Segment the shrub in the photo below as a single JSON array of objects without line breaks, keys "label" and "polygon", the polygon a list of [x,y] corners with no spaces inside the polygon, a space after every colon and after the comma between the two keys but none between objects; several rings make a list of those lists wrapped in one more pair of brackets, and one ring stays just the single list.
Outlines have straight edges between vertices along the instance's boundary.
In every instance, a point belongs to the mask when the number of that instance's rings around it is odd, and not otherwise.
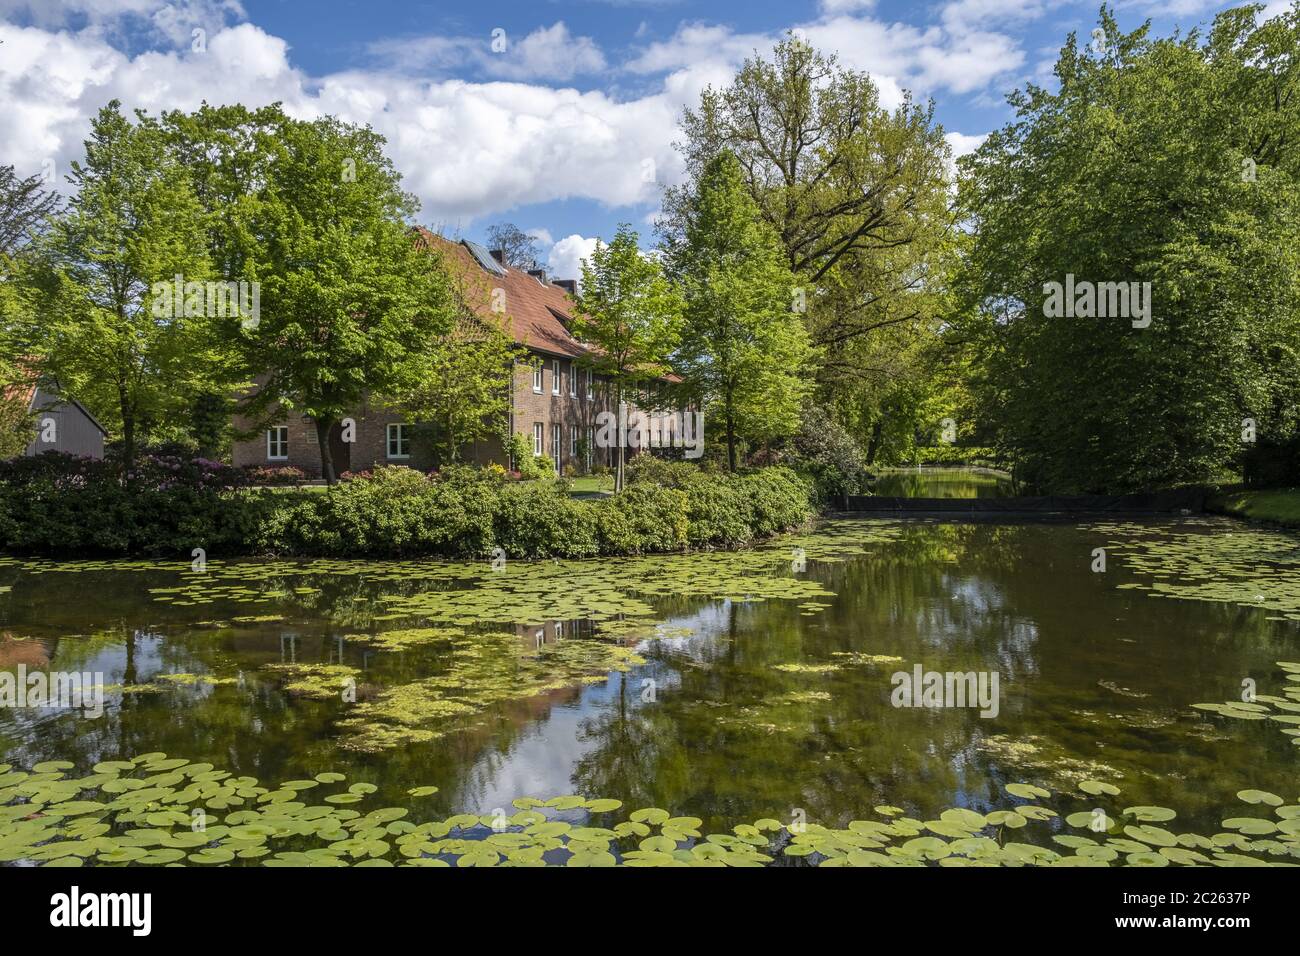
[{"label": "shrub", "polygon": [[494,521],[495,544],[511,556],[528,558],[551,557],[589,557],[599,553],[596,523],[589,503],[573,499],[550,484],[514,484],[500,495]]},{"label": "shrub", "polygon": [[384,466],[355,475],[328,490],[230,486],[237,475],[200,464],[150,460],[125,481],[112,464],[58,454],[0,464],[0,548],[58,555],[188,554],[197,546],[216,556],[247,553],[347,557],[485,557],[499,546],[511,557],[534,558],[659,553],[694,547],[737,545],[801,525],[810,515],[809,484],[787,468],[776,467],[740,475],[712,474],[690,464],[660,462],[637,465],[635,482],[617,496],[587,502],[570,497],[567,481],[509,482],[504,471],[451,466],[431,475],[403,467]]},{"label": "shrub", "polygon": [[867,486],[866,458],[858,442],[830,415],[821,407],[809,407],[804,409],[801,428],[791,443],[791,453],[788,459],[791,465],[812,479],[819,504],[824,505],[842,500],[844,496],[863,493]]}]

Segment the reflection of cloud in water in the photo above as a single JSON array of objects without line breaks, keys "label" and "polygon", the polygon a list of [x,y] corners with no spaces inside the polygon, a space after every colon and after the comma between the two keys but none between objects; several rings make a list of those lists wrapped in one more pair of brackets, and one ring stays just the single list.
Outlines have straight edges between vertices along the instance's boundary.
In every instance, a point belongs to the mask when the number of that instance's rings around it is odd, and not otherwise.
[{"label": "reflection of cloud in water", "polygon": [[633,667],[626,673],[612,672],[607,682],[583,686],[576,701],[550,706],[544,716],[526,724],[503,751],[493,749],[480,754],[466,774],[466,781],[457,802],[457,812],[487,813],[499,808],[513,814],[512,801],[521,796],[549,797],[570,792],[573,788],[572,774],[582,759],[600,748],[602,740],[584,733],[584,724],[609,710],[623,705],[630,713],[645,706],[641,699],[644,680],[654,680],[657,694],[671,693],[681,688],[681,675],[667,663],[653,659],[656,652],[705,664],[719,655],[730,639],[733,601],[713,602],[690,614],[667,619],[656,627],[656,637],[643,639],[635,646],[638,653],[650,658],[647,664]]},{"label": "reflection of cloud in water", "polygon": [[699,663],[704,663],[714,659],[729,640],[732,623],[732,610],[735,602],[727,599],[709,603],[691,614],[669,618],[656,627],[656,637],[642,641],[636,648],[638,652],[644,654],[657,643],[659,648],[679,657],[685,656]]},{"label": "reflection of cloud in water", "polygon": [[[572,792],[572,771],[582,758],[599,747],[599,741],[583,740],[580,732],[582,723],[595,714],[617,704],[625,675],[615,672],[607,683],[586,686],[575,702],[551,707],[544,718],[532,722],[518,732],[505,752],[490,750],[480,755],[470,767],[456,806],[457,812],[488,813],[500,807],[509,815],[515,812],[510,802],[522,796],[550,797]],[[633,668],[628,675],[627,701],[630,707],[640,707],[640,672],[647,668]]]},{"label": "reflection of cloud in water", "polygon": [[932,600],[922,604],[916,615],[917,634],[925,644],[940,651],[957,646],[974,646],[985,659],[985,666],[1000,671],[1004,680],[1038,673],[1036,654],[1039,632],[1038,623],[1009,607],[1004,591],[994,581],[975,575],[944,575],[939,586],[941,593]]}]

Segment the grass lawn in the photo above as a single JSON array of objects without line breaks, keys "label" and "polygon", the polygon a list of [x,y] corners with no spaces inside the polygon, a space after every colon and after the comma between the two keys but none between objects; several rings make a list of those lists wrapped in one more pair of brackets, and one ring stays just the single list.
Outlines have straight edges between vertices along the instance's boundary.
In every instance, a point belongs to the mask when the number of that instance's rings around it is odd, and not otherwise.
[{"label": "grass lawn", "polygon": [[1237,517],[1271,522],[1291,527],[1300,527],[1300,488],[1238,491],[1226,493],[1213,502],[1212,509]]},{"label": "grass lawn", "polygon": [[596,492],[612,492],[614,488],[614,477],[610,476],[581,476],[570,479],[571,492],[575,494],[584,494]]}]

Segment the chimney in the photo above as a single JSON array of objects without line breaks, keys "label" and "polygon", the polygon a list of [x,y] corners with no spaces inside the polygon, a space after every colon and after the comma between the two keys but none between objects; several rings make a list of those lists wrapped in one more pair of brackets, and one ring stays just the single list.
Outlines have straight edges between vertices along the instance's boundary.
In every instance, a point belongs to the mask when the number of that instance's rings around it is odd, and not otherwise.
[{"label": "chimney", "polygon": [[536,268],[528,270],[528,274],[541,283],[546,285],[546,273],[544,269]]},{"label": "chimney", "polygon": [[493,249],[489,251],[491,255],[500,265],[506,265],[505,258],[505,249]]},{"label": "chimney", "polygon": [[572,279],[555,279],[551,282],[565,291],[570,295],[576,295],[576,280]]}]

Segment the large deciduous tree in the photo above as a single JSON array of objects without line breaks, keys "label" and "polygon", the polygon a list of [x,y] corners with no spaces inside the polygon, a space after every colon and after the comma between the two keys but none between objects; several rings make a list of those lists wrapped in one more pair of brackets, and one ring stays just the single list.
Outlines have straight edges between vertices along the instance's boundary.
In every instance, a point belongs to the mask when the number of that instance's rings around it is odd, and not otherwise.
[{"label": "large deciduous tree", "polygon": [[682,232],[681,221],[711,160],[724,149],[735,155],[760,214],[778,235],[788,267],[803,287],[808,331],[821,356],[817,373],[820,398],[860,433],[877,422],[900,375],[921,376],[923,369],[894,361],[896,355],[935,335],[942,306],[937,294],[951,239],[949,149],[930,105],[918,105],[908,96],[892,111],[881,104],[879,91],[866,73],[848,70],[797,37],[780,41],[769,56],[747,59],[726,89],[706,88],[697,107],[684,111],[680,147],[687,167],[687,182],[665,194],[665,232]]},{"label": "large deciduous tree", "polygon": [[[1300,219],[1300,18],[1293,12],[1257,26],[1254,7],[1220,13],[1209,33],[1152,40],[1148,25],[1124,34],[1104,7],[1095,40],[1083,50],[1071,34],[1056,63],[1057,91],[1030,85],[1010,97],[1017,117],[966,160],[963,205],[975,234],[965,280],[977,320],[977,396],[1001,443],[1030,483],[1055,492],[1128,491],[1212,478],[1240,453],[1247,418],[1264,434],[1294,428],[1299,377]],[[1144,317],[1064,317],[1051,305],[1052,283],[1090,285],[1150,283],[1149,325]]]},{"label": "large deciduous tree", "polygon": [[450,330],[455,312],[448,282],[436,256],[403,221],[417,210],[416,200],[400,190],[400,177],[382,150],[384,139],[373,131],[326,118],[310,122],[285,120],[265,147],[274,153],[246,226],[255,244],[244,266],[261,284],[261,319],[242,341],[261,384],[246,403],[253,413],[272,414],[284,410],[309,416],[315,423],[324,477],[336,480],[329,435],[336,424],[369,397],[397,396],[414,385],[421,368],[420,357]]},{"label": "large deciduous tree", "polygon": [[811,389],[814,353],[801,315],[795,311],[796,284],[775,231],[759,214],[735,155],[725,150],[710,160],[702,171],[689,202],[680,209],[681,234],[666,236],[665,246],[672,274],[683,292],[684,304],[681,338],[672,360],[688,391],[709,411],[720,415],[729,469],[737,469],[737,439],[765,440],[792,434],[799,429],[801,406]]},{"label": "large deciduous tree", "polygon": [[43,368],[56,376],[64,389],[90,407],[121,438],[123,464],[129,475],[142,434],[176,416],[195,392],[210,385],[211,356],[206,314],[186,316],[184,308],[156,309],[155,285],[181,275],[187,281],[206,281],[211,271],[204,240],[205,212],[195,197],[184,170],[169,155],[163,134],[142,114],[129,121],[115,101],[102,108],[93,122],[84,160],[73,163],[68,178],[75,190],[65,212],[46,236],[30,278],[41,291],[31,312],[35,325],[28,339],[44,355]]},{"label": "large deciduous tree", "polygon": [[[667,280],[660,262],[641,253],[638,234],[627,224],[621,224],[610,244],[598,243],[590,260],[583,260],[581,286],[571,330],[576,339],[596,346],[586,361],[590,368],[607,379],[613,391],[616,413],[622,423],[624,396],[639,383],[653,381],[668,371],[668,358],[676,343],[681,311],[680,296]],[[617,444],[616,492],[623,489],[625,452],[620,426]]]},{"label": "large deciduous tree", "polygon": [[429,426],[439,461],[444,464],[457,461],[463,445],[498,436],[504,443],[508,435],[512,398],[511,389],[514,365],[526,357],[526,349],[518,345],[504,326],[465,310],[450,331],[440,336],[419,359],[422,366],[414,386],[397,398],[419,423]]},{"label": "large deciduous tree", "polygon": [[539,251],[539,244],[533,236],[525,232],[513,223],[503,222],[488,227],[487,233],[490,249],[502,251],[506,265],[525,270],[536,268]]}]

